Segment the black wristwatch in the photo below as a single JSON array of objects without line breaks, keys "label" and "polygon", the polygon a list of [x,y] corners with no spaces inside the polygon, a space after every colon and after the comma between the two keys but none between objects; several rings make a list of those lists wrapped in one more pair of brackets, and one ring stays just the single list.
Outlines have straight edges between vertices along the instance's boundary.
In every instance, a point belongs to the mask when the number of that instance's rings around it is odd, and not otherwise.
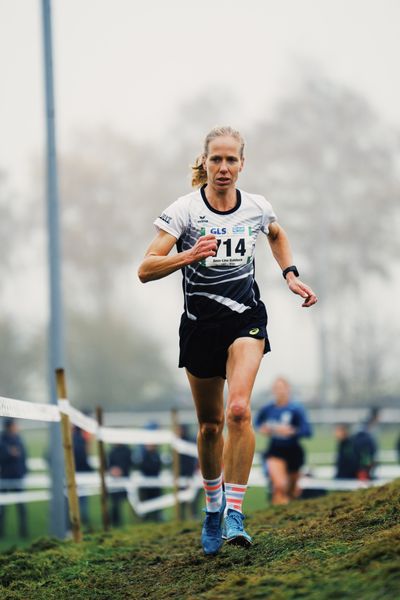
[{"label": "black wristwatch", "polygon": [[289,272],[293,272],[296,277],[299,277],[299,273],[297,267],[296,268],[295,264],[284,269],[282,273],[282,274],[285,280],[286,278],[286,277]]}]

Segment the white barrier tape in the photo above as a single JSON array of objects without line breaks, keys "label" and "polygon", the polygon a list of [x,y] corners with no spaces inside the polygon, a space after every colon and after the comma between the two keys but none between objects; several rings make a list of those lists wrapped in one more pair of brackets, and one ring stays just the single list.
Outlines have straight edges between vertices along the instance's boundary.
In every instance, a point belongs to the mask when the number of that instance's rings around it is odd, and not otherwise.
[{"label": "white barrier tape", "polygon": [[[128,488],[153,487],[169,488],[173,486],[173,477],[171,471],[163,471],[159,477],[147,477],[135,471],[129,478],[116,478],[110,475],[106,476],[107,488],[114,489],[118,487]],[[312,477],[305,475],[301,476],[302,488],[316,488],[320,487],[333,490],[355,489],[362,488],[365,484],[359,480],[340,480],[322,476],[315,472]],[[46,474],[29,474],[19,483],[14,480],[0,480],[0,486],[13,488],[20,484],[22,489],[50,489],[50,477]],[[99,488],[100,483],[99,474],[95,472],[81,473],[76,474],[77,485],[81,487],[94,487]],[[253,467],[250,474],[249,485],[259,487],[265,487],[267,480],[261,468]],[[388,471],[380,474],[372,483],[379,485],[400,477],[400,467],[395,471]],[[179,486],[186,487],[189,483],[198,487],[202,487],[202,478],[196,473],[193,478],[179,477]]]},{"label": "white barrier tape", "polygon": [[25,488],[34,489],[50,489],[50,477],[46,474],[32,474],[26,476],[22,479],[18,480],[12,479],[0,479],[0,492],[6,488],[14,488],[27,489]]},{"label": "white barrier tape", "polygon": [[46,501],[50,499],[50,493],[46,491],[42,490],[40,491],[20,492],[16,492],[0,493],[0,506],[27,503],[41,501]]},{"label": "white barrier tape", "polygon": [[[161,510],[173,506],[175,503],[175,495],[171,493],[168,493],[153,499],[141,502],[138,497],[136,489],[128,492],[128,500],[134,512],[140,516],[157,510]],[[184,490],[180,490],[177,495],[179,503],[193,501],[196,495],[197,489],[196,487],[190,487]]]},{"label": "white barrier tape", "polygon": [[[138,495],[138,489],[148,487],[171,487],[173,483],[172,475],[167,478],[142,478],[134,480],[129,478],[107,478],[107,485],[110,494],[117,491],[127,491],[128,498],[135,512],[140,515],[172,506],[175,501],[174,493],[163,494],[156,498],[145,502],[140,502]],[[358,480],[331,480],[301,477],[299,483],[302,490],[315,489],[327,491],[351,491],[379,486],[389,483],[392,479],[381,479],[363,482]],[[33,491],[9,492],[0,492],[0,505],[8,505],[49,500],[51,493],[43,489]],[[189,502],[194,499],[197,490],[202,488],[202,479],[196,475],[191,481],[181,477],[178,484],[183,486],[189,484],[187,488],[178,492],[178,498],[180,502]],[[98,495],[100,489],[99,480],[81,481],[77,490],[79,496]],[[249,482],[249,487],[266,487],[266,481],[262,473],[252,473]]]},{"label": "white barrier tape", "polygon": [[44,471],[48,469],[48,464],[45,459],[41,458],[28,458],[27,461],[28,471]]},{"label": "white barrier tape", "polygon": [[[48,469],[48,464],[43,458],[28,458],[28,472],[37,471],[44,471]],[[307,467],[311,467],[314,474],[316,468],[328,462],[333,463],[335,459],[333,453],[331,456],[331,460],[320,463],[315,459],[312,453],[307,456],[308,460]],[[396,462],[395,457],[396,456],[394,451],[383,451],[383,458],[380,454],[380,460],[387,463]],[[90,465],[94,468],[98,468],[98,457],[95,455],[89,455],[88,460]],[[259,466],[261,463],[260,457],[256,454],[253,461],[253,466]],[[389,466],[391,465],[380,465],[378,469]],[[399,477],[400,475],[400,468],[397,464],[392,466],[399,468]],[[179,446],[176,450],[180,453]],[[192,455],[191,453],[188,452],[188,455]],[[183,451],[182,454],[186,454]],[[194,457],[194,450],[193,454]]]},{"label": "white barrier tape", "polygon": [[195,443],[184,440],[175,436],[174,437],[172,443],[173,448],[180,454],[181,454],[193,457],[198,458],[198,453],[197,446]]},{"label": "white barrier tape", "polygon": [[4,397],[0,397],[0,416],[7,417],[53,422],[61,421],[58,407],[53,405],[29,402]]},{"label": "white barrier tape", "polygon": [[84,414],[80,411],[76,409],[70,404],[68,399],[61,399],[57,402],[61,413],[68,415],[72,424],[80,428],[93,435],[97,434],[99,426],[96,420]]},{"label": "white barrier tape", "polygon": [[58,400],[58,406],[61,413],[66,414],[68,415],[69,413],[70,405],[69,400],[65,398],[62,398]]},{"label": "white barrier tape", "polygon": [[[111,427],[99,427],[97,422],[71,406],[67,398],[60,399],[57,406],[23,401],[5,397],[0,397],[0,416],[28,419],[41,421],[56,422],[60,420],[60,413],[68,414],[72,423],[90,433],[105,442],[113,444],[152,444],[156,445],[171,444],[176,449],[178,453],[194,457],[198,456],[196,444],[176,437],[171,431],[165,430],[128,429]],[[380,478],[392,478],[400,475],[398,466],[379,465],[375,470],[376,476]],[[332,478],[334,474],[334,466],[313,468],[313,474],[323,478]],[[392,450],[380,453],[387,459],[392,460],[396,457]],[[313,458],[327,460],[327,453],[310,455],[311,463]],[[255,455],[254,465],[259,462],[259,456]]]},{"label": "white barrier tape", "polygon": [[173,433],[167,430],[157,430],[153,431],[144,429],[129,429],[105,427],[99,427],[97,437],[101,441],[113,444],[147,444],[152,445],[171,444],[173,440]]}]

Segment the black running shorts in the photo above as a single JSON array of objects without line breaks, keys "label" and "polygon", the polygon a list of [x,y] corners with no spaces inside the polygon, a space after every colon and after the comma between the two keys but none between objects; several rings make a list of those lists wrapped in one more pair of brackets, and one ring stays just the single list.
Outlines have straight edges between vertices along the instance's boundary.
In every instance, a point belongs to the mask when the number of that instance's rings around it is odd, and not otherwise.
[{"label": "black running shorts", "polygon": [[182,316],[179,332],[180,340],[180,346],[179,367],[185,367],[193,375],[200,378],[208,378],[218,376],[226,379],[226,365],[229,347],[237,338],[246,337],[265,340],[264,353],[270,352],[270,346],[267,333],[267,313],[264,305],[260,300],[258,306],[243,313],[217,321],[194,321],[188,318],[185,312]]},{"label": "black running shorts", "polygon": [[283,459],[287,466],[287,471],[290,473],[294,473],[300,470],[303,465],[305,461],[304,451],[301,445],[297,443],[286,446],[281,446],[281,445],[272,443],[265,454],[266,459],[273,457]]}]

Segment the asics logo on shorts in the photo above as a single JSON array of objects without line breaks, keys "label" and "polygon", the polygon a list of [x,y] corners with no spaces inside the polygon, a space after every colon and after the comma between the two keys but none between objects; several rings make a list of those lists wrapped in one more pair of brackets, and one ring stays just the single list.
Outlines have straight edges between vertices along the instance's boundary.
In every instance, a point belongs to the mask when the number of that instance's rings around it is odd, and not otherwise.
[{"label": "asics logo on shorts", "polygon": [[260,329],[258,328],[252,328],[249,332],[250,335],[257,335],[259,333]]}]

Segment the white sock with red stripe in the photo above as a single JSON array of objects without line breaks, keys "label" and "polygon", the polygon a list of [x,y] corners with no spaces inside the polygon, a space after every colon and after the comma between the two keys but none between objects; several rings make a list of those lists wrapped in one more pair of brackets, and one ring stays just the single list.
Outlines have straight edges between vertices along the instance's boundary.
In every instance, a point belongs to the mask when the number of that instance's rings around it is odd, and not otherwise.
[{"label": "white sock with red stripe", "polygon": [[205,493],[206,499],[206,508],[207,512],[217,512],[220,510],[222,503],[222,496],[223,492],[222,485],[222,473],[218,478],[210,480],[203,479],[203,485]]},{"label": "white sock with red stripe", "polygon": [[238,484],[234,483],[225,483],[226,509],[232,509],[242,513],[242,506],[245,494],[247,489],[247,485]]}]

